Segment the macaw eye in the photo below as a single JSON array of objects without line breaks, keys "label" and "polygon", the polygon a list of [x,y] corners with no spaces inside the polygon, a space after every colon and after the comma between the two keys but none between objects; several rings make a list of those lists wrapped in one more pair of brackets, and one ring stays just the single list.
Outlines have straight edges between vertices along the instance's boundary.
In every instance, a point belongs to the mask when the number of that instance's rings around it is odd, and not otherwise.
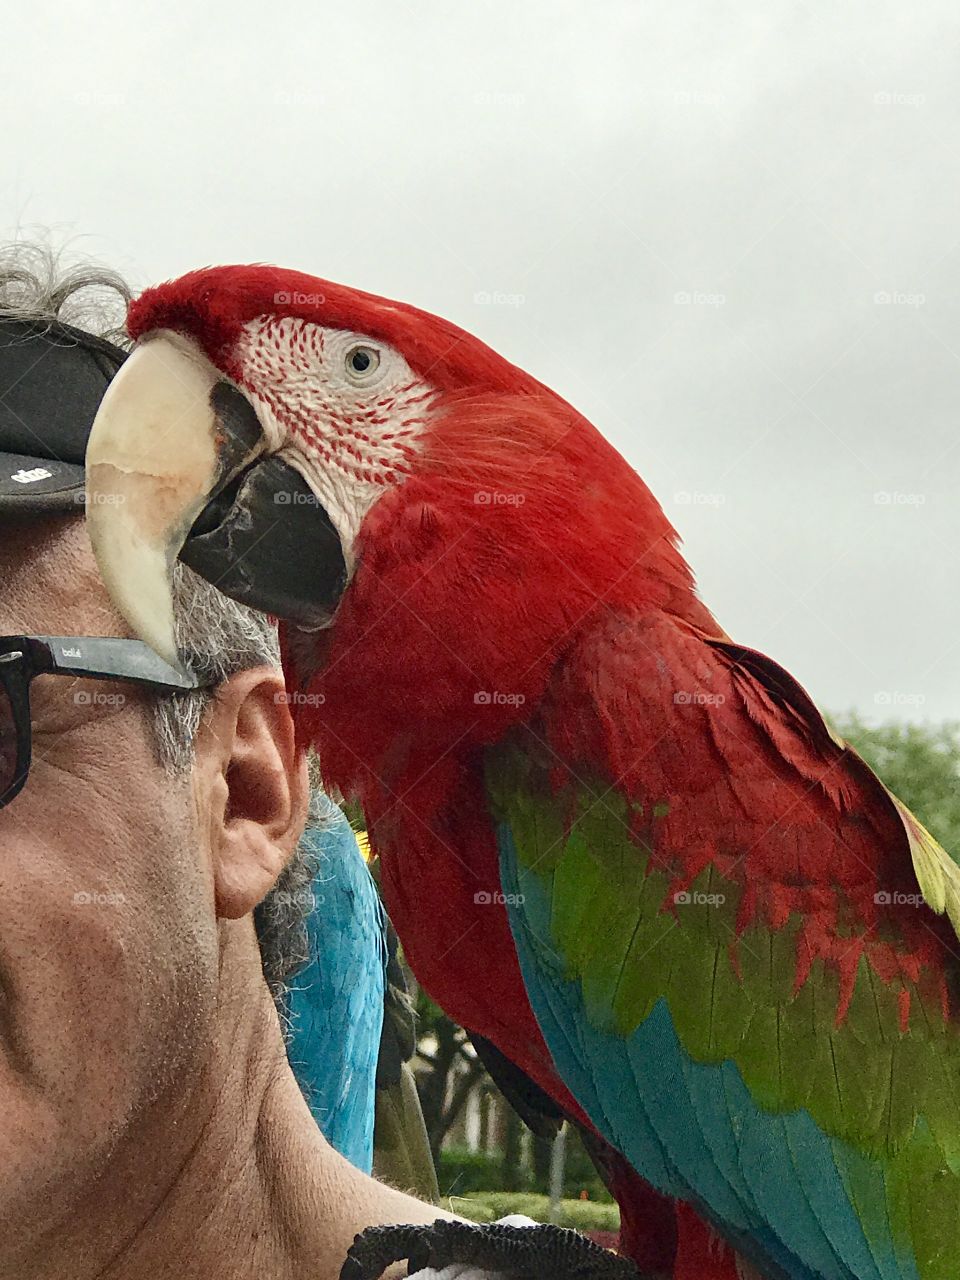
[{"label": "macaw eye", "polygon": [[355,345],[348,350],[345,357],[345,365],[347,374],[354,380],[363,380],[370,377],[378,369],[380,361],[379,352],[373,347],[366,345]]}]

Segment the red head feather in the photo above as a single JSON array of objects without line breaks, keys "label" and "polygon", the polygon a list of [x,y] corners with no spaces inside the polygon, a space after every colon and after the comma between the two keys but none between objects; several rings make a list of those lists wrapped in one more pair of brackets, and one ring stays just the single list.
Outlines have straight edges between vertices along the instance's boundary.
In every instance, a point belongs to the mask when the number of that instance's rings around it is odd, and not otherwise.
[{"label": "red head feather", "polygon": [[[283,361],[284,328],[263,320],[292,321],[301,340],[304,325],[365,335],[393,347],[437,395],[408,462],[389,472],[354,467],[353,477],[383,487],[363,519],[356,540],[356,569],[330,634],[323,639],[327,660],[322,718],[327,729],[355,716],[371,686],[378,688],[375,721],[362,728],[370,747],[387,749],[412,721],[434,726],[443,742],[474,720],[474,735],[488,742],[535,705],[552,664],[579,627],[600,611],[641,606],[665,609],[717,635],[720,630],[694,594],[692,577],[677,548],[677,536],[644,482],[594,427],[558,395],[453,324],[415,308],[294,271],[261,265],[205,268],[145,292],[130,308],[128,327],[133,338],[164,327],[191,336],[216,366],[256,396],[256,375],[240,354],[251,324],[259,324],[261,349],[276,346],[274,377]],[[307,449],[315,430],[300,441]]]},{"label": "red head feather", "polygon": [[294,318],[333,329],[353,330],[384,341],[403,353],[411,367],[441,391],[457,391],[469,386],[501,390],[545,390],[531,376],[508,362],[473,336],[448,321],[408,305],[298,272],[268,265],[205,267],[147,290],[129,305],[127,330],[134,339],[158,328],[168,328],[195,337],[213,363],[228,373],[232,352],[245,323],[262,316]]}]

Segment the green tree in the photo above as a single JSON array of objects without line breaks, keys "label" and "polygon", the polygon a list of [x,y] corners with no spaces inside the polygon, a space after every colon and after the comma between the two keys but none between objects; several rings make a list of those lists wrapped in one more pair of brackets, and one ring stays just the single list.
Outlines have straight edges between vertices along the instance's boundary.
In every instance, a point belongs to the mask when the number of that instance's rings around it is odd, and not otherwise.
[{"label": "green tree", "polygon": [[884,782],[916,815],[955,858],[960,862],[960,724],[948,723],[934,725],[889,722],[876,726],[867,726],[854,712],[832,718],[838,731],[862,756]]},{"label": "green tree", "polygon": [[471,1091],[487,1077],[482,1064],[475,1055],[465,1031],[447,1017],[423,990],[419,988],[416,1003],[418,1019],[418,1055],[423,1066],[418,1073],[418,1090],[434,1161],[438,1161],[445,1137],[465,1106]]}]

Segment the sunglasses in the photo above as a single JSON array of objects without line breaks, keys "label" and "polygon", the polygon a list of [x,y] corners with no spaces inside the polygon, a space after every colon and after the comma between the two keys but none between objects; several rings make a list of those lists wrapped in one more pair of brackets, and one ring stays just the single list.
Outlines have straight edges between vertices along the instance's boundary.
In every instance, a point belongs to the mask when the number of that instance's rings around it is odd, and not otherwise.
[{"label": "sunglasses", "polygon": [[32,680],[39,675],[83,677],[106,681],[118,681],[172,694],[193,692],[200,686],[193,676],[183,674],[168,665],[145,643],[133,640],[93,637],[0,636],[0,809],[10,803],[25,785],[30,769],[32,745],[30,690]]}]

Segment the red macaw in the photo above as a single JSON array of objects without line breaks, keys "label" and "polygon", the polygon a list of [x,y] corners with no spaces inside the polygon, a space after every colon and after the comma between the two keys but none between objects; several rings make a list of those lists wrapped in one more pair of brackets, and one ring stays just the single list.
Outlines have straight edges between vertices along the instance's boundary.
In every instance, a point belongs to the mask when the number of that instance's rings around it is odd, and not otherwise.
[{"label": "red macaw", "polygon": [[[129,328],[138,345],[106,394],[88,446],[88,524],[106,585],[138,635],[176,662],[169,572],[178,554],[227,591],[281,617],[290,698],[302,740],[316,745],[326,783],[360,799],[381,864],[386,901],[415,974],[452,1017],[489,1040],[603,1144],[636,1255],[649,1269],[702,1277],[702,1259],[714,1259],[717,1275],[754,1274],[785,1280],[955,1280],[960,1274],[960,1053],[956,972],[960,868],[828,727],[800,686],[770,659],[732,642],[697,596],[675,532],[642,480],[594,427],[556,394],[457,327],[411,307],[289,271],[256,266],[206,269],[148,291],[130,307]],[[726,1243],[711,1254],[705,1223]],[[660,1196],[688,1207],[671,1215]]]}]

